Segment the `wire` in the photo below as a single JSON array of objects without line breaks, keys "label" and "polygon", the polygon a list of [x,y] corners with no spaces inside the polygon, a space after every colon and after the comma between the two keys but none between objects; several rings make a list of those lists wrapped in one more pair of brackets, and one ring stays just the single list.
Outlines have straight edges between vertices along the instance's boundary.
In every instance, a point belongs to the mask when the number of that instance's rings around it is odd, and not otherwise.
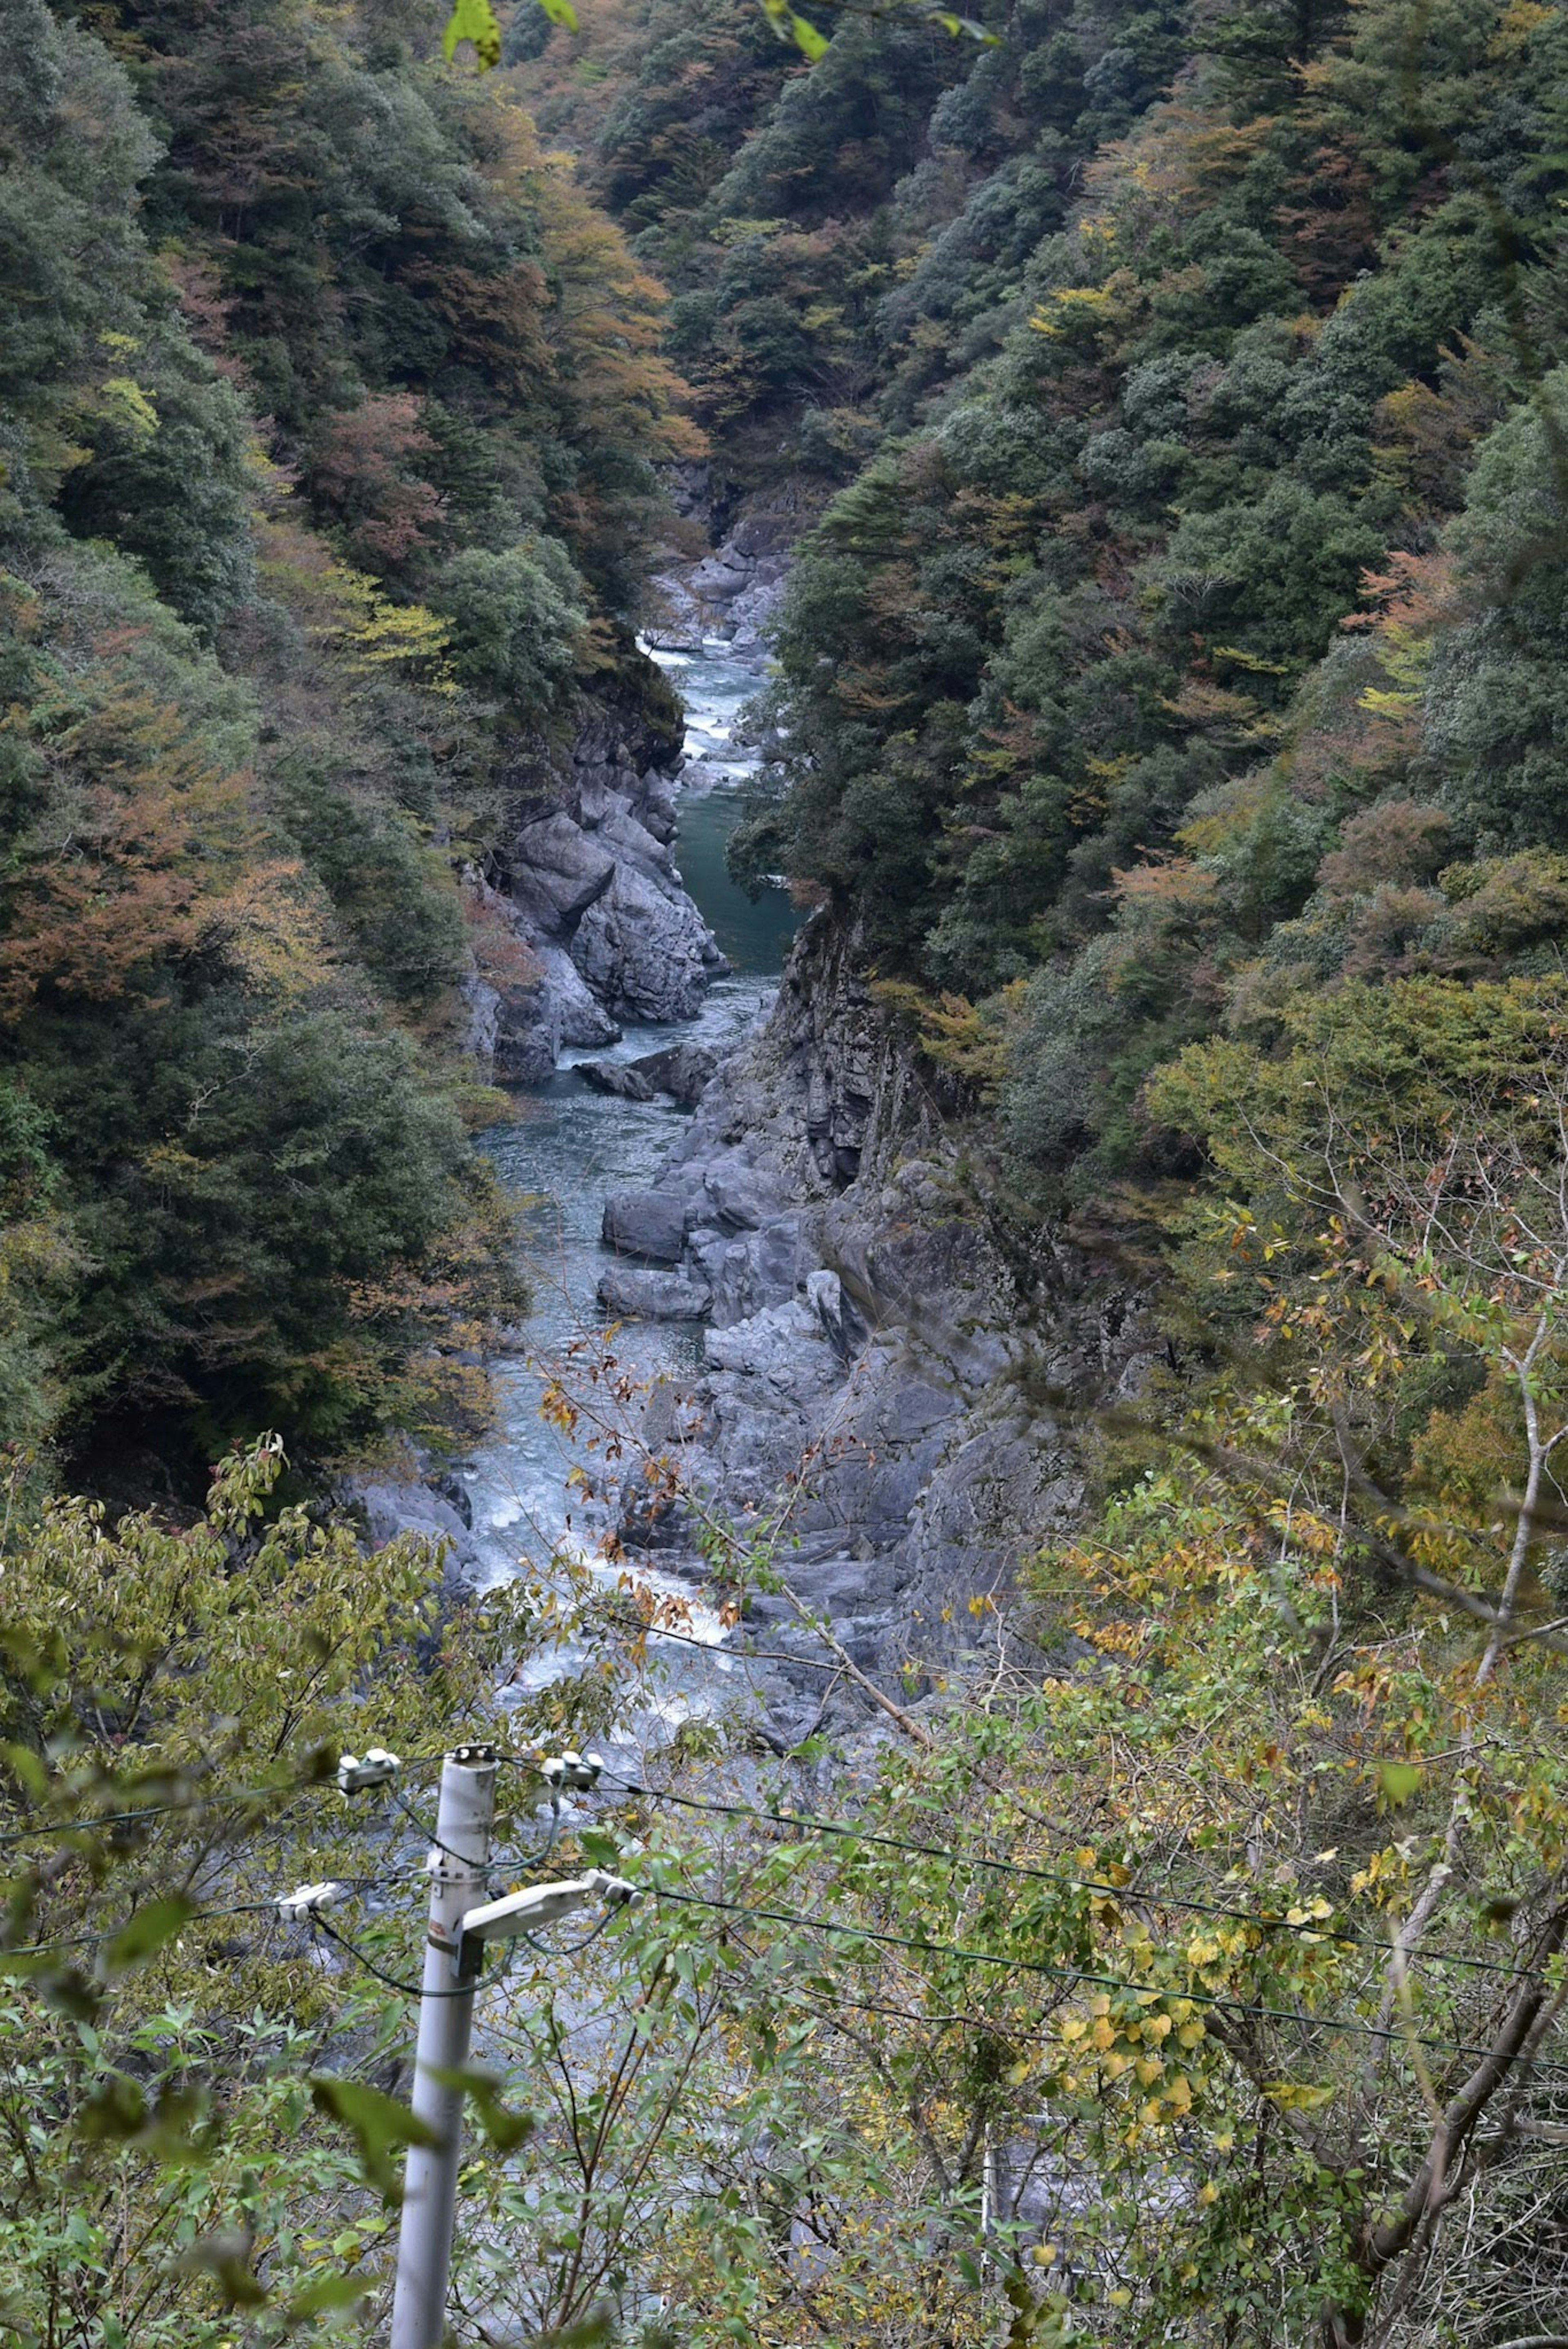
[{"label": "wire", "polygon": [[[16,1947],[0,1947],[0,1973],[4,1972],[9,1961],[17,1958],[56,1954],[68,1950],[100,1944],[124,1928],[110,1928],[100,1931]],[[275,1900],[265,1899],[238,1903],[221,1908],[194,1909],[179,1929],[184,1930],[186,1926],[244,1915],[276,1912]]]},{"label": "wire", "polygon": [[404,1995],[421,1999],[466,1997],[472,1999],[475,1994],[476,1983],[471,1982],[448,1990],[427,1990],[421,1982],[409,1982],[400,1980],[385,1971],[348,1937],[340,1933],[319,1914],[312,1910],[305,1921],[347,1952],[360,1966],[381,1982]]},{"label": "wire", "polygon": [[577,1954],[596,1942],[613,1922],[619,1912],[618,1909],[611,1909],[591,1930],[574,1943],[560,1945],[546,1944],[531,1933],[524,1931],[518,1936],[540,1955],[550,1958]]},{"label": "wire", "polygon": [[[337,1792],[337,1779],[330,1770],[317,1769],[296,1777],[226,1793],[195,1792],[182,1800],[143,1806],[115,1813],[83,1815],[60,1820],[45,1820],[0,1833],[0,1848],[47,1837],[91,1832],[119,1825],[135,1824],[165,1816],[214,1808],[275,1801],[278,1797],[308,1791]],[[439,1765],[445,1758],[444,1753],[402,1758],[399,1768],[409,1772]]]},{"label": "wire", "polygon": [[43,1837],[93,1831],[119,1825],[140,1823],[163,1816],[214,1808],[234,1806],[253,1802],[271,1802],[283,1795],[320,1787],[336,1791],[336,1779],[315,1773],[306,1776],[226,1794],[196,1793],[185,1800],[144,1806],[118,1813],[86,1815],[62,1820],[43,1821],[0,1834],[0,1848]]},{"label": "wire", "polygon": [[[940,1858],[959,1865],[1064,1887],[1068,1889],[1106,1894],[1125,1901],[1139,1901],[1255,1924],[1271,1930],[1300,1934],[1313,1941],[1332,1942],[1392,1956],[1391,1946],[1372,1938],[1332,1930],[1306,1922],[1293,1925],[1287,1918],[1267,1912],[1188,1899],[1156,1890],[1142,1892],[1134,1888],[958,1850],[934,1844],[894,1837],[854,1824],[685,1795],[670,1789],[652,1789],[615,1775],[615,1783],[633,1795],[696,1810],[800,1828],[813,1834],[853,1839],[904,1853]],[[1418,1949],[1410,1953],[1410,1961],[1439,1963],[1517,1980],[1518,1969],[1500,1962],[1444,1951]]]},{"label": "wire", "polygon": [[443,1842],[434,1829],[430,1827],[389,1782],[388,1791],[394,1807],[419,1830],[421,1836],[444,1856],[476,1872],[488,1875],[514,1864],[504,1857],[476,1862],[468,1855]]},{"label": "wire", "polygon": [[[719,1898],[654,1887],[655,1898],[907,1950],[919,1955],[952,1957],[963,1962],[1014,1970],[1084,1986],[1187,2000],[1194,2004],[1310,2029],[1417,2045],[1441,2054],[1497,2061],[1495,2051],[1431,2039],[1407,2040],[1407,2034],[1393,2028],[1291,2013],[1214,1993],[1176,1988],[947,1943],[890,1934],[881,1930],[770,1908],[755,1908]],[[1539,2064],[1538,2069],[1568,2075],[1568,2062]]]},{"label": "wire", "polygon": [[[102,1943],[124,1928],[108,1927],[96,1931],[8,1948],[0,1945],[0,1974],[9,1959],[48,1954]],[[215,1908],[201,1907],[194,1909],[178,1930],[238,1916],[262,1914],[278,1916],[276,1897],[262,1897]],[[427,1882],[426,1871],[406,1869],[375,1875],[341,1878],[346,1888],[358,1897],[368,1892],[408,1883]]]}]

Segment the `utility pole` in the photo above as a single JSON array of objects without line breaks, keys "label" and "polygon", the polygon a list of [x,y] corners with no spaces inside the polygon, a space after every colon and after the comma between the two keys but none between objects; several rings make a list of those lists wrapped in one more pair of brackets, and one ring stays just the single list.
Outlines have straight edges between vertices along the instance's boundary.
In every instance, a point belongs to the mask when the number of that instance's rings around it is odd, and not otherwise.
[{"label": "utility pole", "polygon": [[[596,1868],[579,1877],[529,1886],[491,1901],[483,1898],[493,1816],[497,1755],[491,1744],[465,1744],[443,1756],[434,1848],[429,1857],[431,1888],[411,2108],[438,2141],[408,2149],[389,2349],[439,2349],[443,2338],[461,2149],[463,2088],[451,2077],[465,2067],[470,2047],[475,1995],[487,1941],[513,1939],[598,1900],[613,1910],[639,1897],[633,1883]],[[571,1754],[545,1760],[538,1775],[552,1790],[591,1791],[604,1767],[598,1756]],[[301,1887],[278,1903],[281,1915],[314,1914],[347,1894],[347,1886],[326,1883]],[[358,1772],[381,1772],[365,1784],[381,1784],[396,1760],[374,1749],[363,1764],[349,1755],[340,1768],[358,1789]]]},{"label": "utility pole", "polygon": [[411,2104],[414,2116],[430,2126],[439,2142],[408,2149],[389,2349],[438,2349],[443,2336],[460,2158],[463,2090],[436,2075],[461,2071],[467,2063],[483,1944],[472,1941],[459,1953],[463,1916],[483,1901],[493,1813],[497,1761],[493,1745],[468,1744],[443,1756],[434,1847],[430,1854],[431,1893]]}]

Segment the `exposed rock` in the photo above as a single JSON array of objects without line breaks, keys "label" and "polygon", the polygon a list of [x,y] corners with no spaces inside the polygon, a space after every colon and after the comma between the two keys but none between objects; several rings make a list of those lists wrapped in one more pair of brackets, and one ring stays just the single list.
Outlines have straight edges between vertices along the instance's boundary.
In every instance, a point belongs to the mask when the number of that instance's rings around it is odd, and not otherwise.
[{"label": "exposed rock", "polygon": [[785,1392],[795,1392],[836,1375],[819,1355],[823,1333],[813,1314],[794,1300],[769,1308],[725,1330],[710,1330],[704,1340],[704,1357],[713,1368],[743,1372],[746,1376],[766,1379]]},{"label": "exposed rock", "polygon": [[593,997],[569,956],[558,946],[545,944],[535,948],[549,990],[558,1050],[563,1048],[598,1048],[619,1041],[622,1031],[617,1023]]},{"label": "exposed rock", "polygon": [[578,918],[570,941],[571,957],[594,996],[618,1017],[661,1022],[694,1018],[712,978],[730,967],[677,880],[661,886],[634,866],[614,864],[608,884]]},{"label": "exposed rock", "polygon": [[616,1319],[697,1319],[705,1316],[711,1299],[707,1285],[679,1272],[617,1267],[602,1275],[597,1287],[599,1307]]},{"label": "exposed rock", "polygon": [[829,1340],[846,1362],[867,1335],[864,1322],[846,1296],[838,1275],[824,1268],[809,1273],[805,1284],[805,1297]]},{"label": "exposed rock", "polygon": [[519,909],[545,936],[568,939],[588,907],[609,887],[616,871],[615,856],[562,810],[556,809],[519,828],[509,866],[509,895]]},{"label": "exposed rock", "polygon": [[704,632],[704,607],[687,578],[670,571],[657,574],[650,583],[651,609],[647,624],[646,641],[656,648],[685,653],[700,650]]},{"label": "exposed rock", "polygon": [[[937,1660],[977,1637],[968,1603],[1006,1592],[1021,1559],[1071,1527],[1082,1502],[1083,1476],[1057,1398],[1064,1389],[1084,1402],[1136,1385],[1147,1347],[1135,1297],[1109,1299],[1105,1278],[1032,1230],[1026,1249],[1010,1241],[1004,1217],[976,1195],[928,1071],[919,1074],[866,988],[855,944],[822,917],[802,936],[768,1025],[710,1084],[653,1191],[618,1195],[606,1215],[606,1238],[708,1291],[704,1369],[654,1443],[680,1459],[681,1478],[740,1526],[768,1525],[787,1492],[791,1535],[805,1546],[785,1562],[793,1581],[809,1553],[822,1565],[823,1602],[867,1670],[916,1651]],[[653,1510],[628,1490],[624,1537],[675,1550],[692,1537],[679,1506]]]},{"label": "exposed rock", "polygon": [[604,1243],[617,1253],[655,1264],[674,1265],[681,1259],[685,1245],[687,1203],[682,1197],[664,1190],[618,1192],[607,1197],[603,1214],[602,1233]]},{"label": "exposed rock", "polygon": [[490,924],[513,932],[515,969],[500,978],[487,962],[472,972],[467,985],[470,1048],[501,1077],[527,1084],[546,1081],[565,1047],[598,1047],[618,1040],[620,1019],[670,1022],[694,1015],[712,978],[729,967],[685,888],[670,852],[677,818],[671,769],[680,755],[677,742],[605,708],[589,705],[566,769],[541,749],[520,757],[514,775],[512,836],[494,876],[502,885],[472,876]]},{"label": "exposed rock", "polygon": [[645,1102],[656,1098],[656,1089],[647,1077],[640,1073],[636,1063],[607,1061],[576,1063],[576,1074],[592,1089],[600,1092]]},{"label": "exposed rock", "polygon": [[718,1070],[718,1054],[708,1047],[685,1042],[644,1055],[629,1064],[631,1069],[649,1084],[653,1092],[667,1094],[681,1106],[693,1109]]},{"label": "exposed rock", "polygon": [[414,1475],[408,1478],[346,1479],[338,1490],[338,1499],[363,1514],[370,1541],[377,1548],[409,1532],[442,1546],[441,1603],[444,1612],[472,1597],[482,1564],[471,1537],[470,1520],[452,1501]]},{"label": "exposed rock", "polygon": [[803,1242],[799,1216],[774,1216],[753,1231],[733,1237],[699,1226],[688,1237],[688,1255],[708,1282],[712,1294],[711,1318],[718,1328],[744,1320],[770,1306],[785,1302],[794,1296],[813,1258]]},{"label": "exposed rock", "polygon": [[501,999],[498,988],[472,971],[462,982],[460,992],[468,1012],[462,1049],[474,1059],[488,1062],[494,1060],[500,1023]]},{"label": "exposed rock", "polygon": [[672,841],[678,823],[678,811],[675,794],[660,779],[644,778],[645,786],[637,817],[645,829],[659,843],[667,844]]}]

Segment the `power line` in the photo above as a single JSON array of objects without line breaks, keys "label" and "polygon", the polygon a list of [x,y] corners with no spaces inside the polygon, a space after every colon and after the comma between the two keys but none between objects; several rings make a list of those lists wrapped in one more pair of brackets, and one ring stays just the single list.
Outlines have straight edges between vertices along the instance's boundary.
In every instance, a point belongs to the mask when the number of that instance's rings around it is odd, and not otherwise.
[{"label": "power line", "polygon": [[138,1824],[165,1816],[275,1800],[279,1797],[320,1787],[337,1791],[334,1777],[315,1772],[307,1775],[224,1794],[198,1792],[180,1801],[151,1804],[116,1813],[84,1815],[61,1820],[45,1820],[0,1834],[0,1847],[8,1847],[26,1841],[77,1833],[88,1833],[120,1825]]},{"label": "power line", "polygon": [[[0,1947],[0,1973],[4,1972],[10,1959],[56,1954],[74,1949],[99,1945],[125,1929],[123,1925],[92,1932],[17,1947]],[[188,1926],[244,1915],[276,1912],[274,1899],[246,1901],[215,1909],[196,1909],[182,1923],[181,1931]],[[134,1912],[126,1924],[134,1922]]]},{"label": "power line", "polygon": [[[10,1959],[45,1955],[101,1944],[124,1929],[124,1925],[104,1927],[97,1930],[16,1947],[0,1947],[0,1974]],[[240,1916],[262,1914],[276,1917],[276,1898],[260,1898],[216,1907],[197,1906],[178,1928],[182,1931],[193,1926]],[[412,1868],[343,1879],[345,1888],[356,1897],[403,1884],[426,1882],[426,1871]],[[125,1922],[133,1922],[136,1911]]]},{"label": "power line", "polygon": [[[867,1941],[927,1956],[946,1956],[963,1962],[1019,1971],[1082,1986],[1189,2000],[1192,2004],[1310,2029],[1416,2045],[1440,2054],[1495,2061],[1495,2051],[1433,2039],[1409,2040],[1405,2033],[1381,2026],[1297,2013],[1214,1993],[1171,1987],[942,1942],[919,1940],[836,1920],[809,1917],[798,1912],[751,1906],[720,1898],[654,1887],[655,1897],[680,1903]],[[1539,2064],[1538,2069],[1568,2075],[1568,2062]]]},{"label": "power line", "polygon": [[[44,1819],[0,1834],[0,1848],[49,1837],[94,1832],[114,1826],[138,1824],[165,1816],[267,1802],[303,1792],[339,1792],[332,1765],[324,1765],[295,1777],[225,1792],[195,1791],[181,1800],[145,1805],[120,1812],[80,1815],[64,1819]],[[439,1754],[404,1757],[399,1768],[410,1771],[438,1765],[443,1757]]]},{"label": "power line", "polygon": [[[1072,1890],[1086,1891],[1254,1924],[1272,1930],[1302,1935],[1314,1942],[1333,1942],[1392,1957],[1392,1946],[1372,1938],[1328,1930],[1307,1922],[1293,1925],[1285,1916],[1171,1895],[1161,1890],[1141,1892],[1131,1886],[1064,1873],[920,1841],[894,1837],[851,1823],[685,1795],[670,1789],[653,1789],[616,1775],[615,1783],[632,1795],[687,1808],[803,1829],[812,1834],[866,1842],[906,1854],[929,1857],[999,1874],[1049,1883]],[[1418,1949],[1409,1953],[1411,1961],[1433,1962],[1517,1979],[1518,1967],[1445,1951]]]},{"label": "power line", "polygon": [[418,1998],[472,1998],[473,1985],[467,1982],[451,1990],[431,1991],[425,1989],[421,1983],[403,1982],[389,1973],[347,1936],[339,1932],[318,1913],[312,1911],[306,1921],[347,1952],[358,1964],[382,1983],[404,1995]]}]

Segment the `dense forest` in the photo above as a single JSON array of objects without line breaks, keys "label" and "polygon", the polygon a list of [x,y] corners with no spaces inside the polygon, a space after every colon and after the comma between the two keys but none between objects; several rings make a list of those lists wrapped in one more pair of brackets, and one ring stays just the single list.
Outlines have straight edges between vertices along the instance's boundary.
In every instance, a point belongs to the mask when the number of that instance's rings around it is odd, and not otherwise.
[{"label": "dense forest", "polygon": [[516,952],[461,880],[485,862],[507,773],[592,685],[669,725],[657,676],[631,647],[631,614],[660,500],[655,467],[693,443],[657,340],[660,293],[518,111],[468,78],[431,68],[432,28],[410,14],[420,57],[384,10],[364,38],[332,12],[280,5],[228,16],[180,6],[53,13],[38,0],[8,0],[0,31],[5,254],[3,329],[5,687],[4,1176],[6,1225],[0,1414],[14,1440],[186,1467],[270,1423],[326,1450],[439,1415],[459,1326],[515,1303],[504,1219],[466,1137],[477,1119],[455,989],[474,956]]},{"label": "dense forest", "polygon": [[[923,7],[628,0],[501,8],[499,64],[447,58],[429,0],[0,0],[0,1435],[8,1466],[1,1582],[0,2320],[36,2349],[236,2349],[296,2338],[384,2339],[399,2201],[429,1776],[458,1724],[497,1738],[510,1872],[613,1865],[646,1896],[578,1944],[544,1940],[488,1982],[450,2316],[456,2342],[776,2349],[1560,2349],[1568,2337],[1568,1548],[1558,1452],[1568,1432],[1568,16],[1546,0],[991,0],[975,25]],[[953,1591],[971,1646],[911,1619],[897,1675],[792,1594],[788,1506],[758,1530],[701,1522],[728,1631],[759,1595],[863,1719],[782,1750],[661,1700],[659,1637],[692,1643],[684,1606],[581,1564],[454,1606],[428,1543],[367,1544],[320,1496],[342,1464],[460,1449],[486,1419],[486,1349],[529,1308],[512,1202],[476,1141],[501,1108],[468,1044],[475,978],[527,983],[529,952],[497,913],[512,812],[595,726],[674,753],[680,715],[641,640],[670,561],[765,512],[795,540],[754,731],[767,759],[730,849],[742,881],[784,875],[917,1090],[946,1215],[1145,1332],[1138,1375],[1065,1395],[1048,1343],[1026,1375],[1074,1432],[1082,1499],[1070,1537],[1036,1527],[1007,1593]],[[613,1407],[632,1394],[612,1341],[548,1407],[669,1504],[676,1471]],[[562,1819],[540,1754],[622,1737],[634,1688],[664,1742]],[[408,1756],[402,1793],[347,1806],[333,1764],[374,1733]],[[293,1879],[338,1878],[352,1925],[276,1918]]]},{"label": "dense forest", "polygon": [[742,854],[845,911],[929,1051],[992,1098],[1016,1165],[1047,1198],[1100,1199],[1118,1182],[1193,1171],[1181,1128],[1154,1114],[1149,1072],[1215,1030],[1271,1041],[1330,982],[1532,981],[1554,971],[1561,915],[1555,666],[1563,454],[1563,26],[1555,9],[1023,8],[980,54],[920,27],[846,26],[815,71],[785,76],[743,8],[709,23],[672,8],[663,41],[603,35],[591,73],[558,34],[524,83],[542,116],[585,143],[605,200],[675,290],[668,334],[736,493],[791,466],[827,505],[801,554],[780,633],[777,709],[798,750],[782,801],[757,812]]}]

